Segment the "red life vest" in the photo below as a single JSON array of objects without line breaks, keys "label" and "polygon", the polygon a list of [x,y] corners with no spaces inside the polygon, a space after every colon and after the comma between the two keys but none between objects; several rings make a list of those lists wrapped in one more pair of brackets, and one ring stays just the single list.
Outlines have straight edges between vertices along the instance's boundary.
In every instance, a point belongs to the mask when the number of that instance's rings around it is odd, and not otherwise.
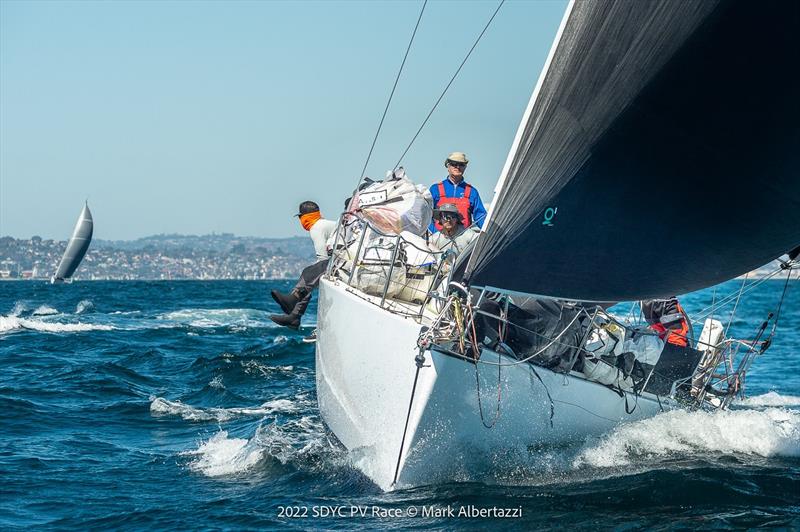
[{"label": "red life vest", "polygon": [[685,313],[676,298],[671,298],[664,300],[648,300],[643,302],[643,309],[646,319],[653,330],[658,334],[660,338],[668,343],[679,346],[684,347],[688,345],[687,337],[689,332],[689,326],[685,317]]},{"label": "red life vest", "polygon": [[[462,217],[464,227],[469,227],[472,223],[470,200],[472,185],[466,184],[463,197],[447,197],[445,191],[444,183],[440,182],[438,185],[439,198],[434,208],[437,208],[443,204],[454,204],[458,210]],[[434,220],[435,228],[440,231],[442,227],[438,220]],[[455,188],[454,193],[458,190]]]}]

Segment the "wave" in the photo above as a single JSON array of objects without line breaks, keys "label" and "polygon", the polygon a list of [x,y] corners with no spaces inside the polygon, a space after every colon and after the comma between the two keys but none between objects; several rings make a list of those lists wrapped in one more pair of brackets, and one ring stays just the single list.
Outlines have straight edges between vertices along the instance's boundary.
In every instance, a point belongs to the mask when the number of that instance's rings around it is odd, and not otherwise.
[{"label": "wave", "polygon": [[32,313],[33,316],[46,316],[59,314],[59,311],[47,305],[42,305],[35,309]]},{"label": "wave", "polygon": [[800,397],[788,395],[782,395],[776,392],[772,391],[765,394],[746,398],[745,400],[735,402],[734,405],[740,405],[750,407],[789,407],[800,406]]},{"label": "wave", "polygon": [[90,311],[94,309],[94,304],[89,300],[81,300],[76,307],[75,314],[82,314]]},{"label": "wave", "polygon": [[268,312],[252,309],[232,308],[234,309],[183,309],[159,315],[157,319],[162,321],[173,322],[179,325],[189,326],[197,328],[211,328],[231,326],[240,328],[255,327],[272,327]]},{"label": "wave", "polygon": [[46,322],[41,320],[24,318],[13,316],[0,316],[0,333],[4,333],[19,330],[25,329],[51,333],[72,332],[103,331],[115,330],[115,327],[109,325],[80,323],[72,323]]},{"label": "wave", "polygon": [[317,417],[305,416],[280,424],[274,422],[266,426],[259,425],[250,439],[231,438],[227,431],[221,430],[208,440],[200,444],[198,449],[181,453],[183,455],[197,457],[188,465],[192,469],[210,477],[214,477],[235,474],[247,471],[260,462],[267,459],[274,459],[284,465],[290,464],[306,470],[317,471],[321,468],[347,464],[345,453],[336,451],[326,442],[322,426]]},{"label": "wave", "polygon": [[593,441],[580,451],[573,461],[573,467],[589,466],[601,468],[612,468],[648,460],[680,456],[734,454],[753,455],[761,457],[783,456],[792,457],[800,456],[800,413],[780,408],[769,408],[764,410],[732,410],[711,412],[693,411],[674,411],[663,413],[653,418],[632,423],[621,426],[609,434]]},{"label": "wave", "polygon": [[241,365],[245,373],[252,376],[268,377],[277,372],[280,373],[293,373],[295,369],[293,365],[287,365],[279,366],[263,364],[255,360],[241,361]]},{"label": "wave", "polygon": [[[21,329],[28,329],[46,332],[80,332],[98,330],[138,330],[183,328],[208,329],[227,327],[233,332],[245,332],[249,329],[278,328],[269,319],[269,313],[261,310],[236,308],[230,309],[184,309],[150,316],[142,315],[142,311],[116,311],[104,315],[113,325],[88,324],[84,323],[58,323],[38,319],[43,317],[52,320],[63,313],[44,303],[31,312],[32,305],[24,301],[17,301],[8,316],[0,315],[0,333]],[[94,310],[94,303],[87,299],[77,303],[73,316],[88,314]],[[286,343],[288,338],[280,336],[272,340],[274,344]]]},{"label": "wave", "polygon": [[27,310],[27,304],[22,301],[17,301],[9,314],[9,316],[13,317],[17,317]]},{"label": "wave", "polygon": [[222,376],[218,375],[217,375],[207,384],[212,388],[222,390],[226,389],[223,380]]},{"label": "wave", "polygon": [[153,416],[178,416],[187,421],[212,421],[223,422],[240,416],[263,416],[279,412],[284,413],[292,413],[298,411],[299,405],[289,399],[278,399],[266,402],[257,407],[207,408],[194,407],[177,400],[172,401],[159,397],[151,397],[150,411]]},{"label": "wave", "polygon": [[197,457],[188,465],[191,469],[210,477],[214,477],[234,474],[246,471],[261,461],[266,451],[258,442],[258,430],[252,439],[230,438],[227,431],[222,430],[207,441],[202,443],[195,451],[187,451],[181,454]]}]

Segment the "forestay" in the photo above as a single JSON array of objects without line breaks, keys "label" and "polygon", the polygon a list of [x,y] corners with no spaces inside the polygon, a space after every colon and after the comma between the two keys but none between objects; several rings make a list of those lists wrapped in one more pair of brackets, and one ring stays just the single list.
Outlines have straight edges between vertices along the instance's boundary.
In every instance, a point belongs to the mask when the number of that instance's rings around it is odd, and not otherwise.
[{"label": "forestay", "polygon": [[624,0],[571,3],[563,28],[522,125],[486,227],[464,274],[472,285],[572,299],[604,301],[632,300],[683,293],[727,280],[770,261],[800,243],[800,113],[797,53],[800,48],[800,2],[727,1],[633,2]]}]

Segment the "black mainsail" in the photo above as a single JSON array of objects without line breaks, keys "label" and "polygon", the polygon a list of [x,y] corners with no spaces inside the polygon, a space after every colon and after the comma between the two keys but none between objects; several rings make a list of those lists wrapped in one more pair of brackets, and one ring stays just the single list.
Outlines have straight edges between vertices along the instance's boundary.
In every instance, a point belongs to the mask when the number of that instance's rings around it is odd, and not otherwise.
[{"label": "black mainsail", "polygon": [[764,264],[800,244],[800,2],[708,1],[640,2],[615,0],[571,3],[507,162],[486,226],[464,273],[470,284],[570,299],[605,301],[633,300],[684,293],[730,279]]},{"label": "black mainsail", "polygon": [[51,279],[51,282],[64,281],[69,279],[74,273],[80,264],[87,251],[90,244],[93,232],[93,218],[86,202],[76,222],[75,228],[60,262],[56,272]]}]

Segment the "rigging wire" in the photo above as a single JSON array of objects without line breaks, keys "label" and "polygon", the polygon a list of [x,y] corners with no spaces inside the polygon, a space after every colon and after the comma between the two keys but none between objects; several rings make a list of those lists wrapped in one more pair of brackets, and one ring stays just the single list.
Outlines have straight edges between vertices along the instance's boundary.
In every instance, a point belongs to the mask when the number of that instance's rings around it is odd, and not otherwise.
[{"label": "rigging wire", "polygon": [[499,11],[505,2],[505,0],[501,0],[496,9],[475,41],[472,46],[438,98],[426,117],[393,168],[398,168],[403,159],[410,149],[434,112],[465,64],[476,47]]},{"label": "rigging wire", "polygon": [[745,288],[739,292],[729,295],[717,302],[713,305],[705,308],[689,317],[694,322],[699,322],[702,318],[707,317],[716,310],[720,309],[732,301],[740,299],[742,295],[748,293],[761,284],[774,277],[783,270],[780,267],[761,278],[753,281]]},{"label": "rigging wire", "polygon": [[736,298],[729,320],[724,331],[724,336],[727,336],[730,326],[735,318],[737,308],[742,296],[747,280],[749,276],[749,271],[744,277],[737,297]]},{"label": "rigging wire", "polygon": [[787,269],[787,276],[779,302],[775,313],[775,317],[770,334],[766,340],[764,346],[762,346],[761,353],[763,353],[770,345],[775,334],[781,314],[782,306],[789,286],[789,282],[791,279],[792,271],[791,267]]},{"label": "rigging wire", "polygon": [[362,170],[357,187],[363,179],[372,154],[390,105],[412,45],[423,15],[428,0],[424,0],[423,4],[402,61],[387,102],[374,137]]}]

